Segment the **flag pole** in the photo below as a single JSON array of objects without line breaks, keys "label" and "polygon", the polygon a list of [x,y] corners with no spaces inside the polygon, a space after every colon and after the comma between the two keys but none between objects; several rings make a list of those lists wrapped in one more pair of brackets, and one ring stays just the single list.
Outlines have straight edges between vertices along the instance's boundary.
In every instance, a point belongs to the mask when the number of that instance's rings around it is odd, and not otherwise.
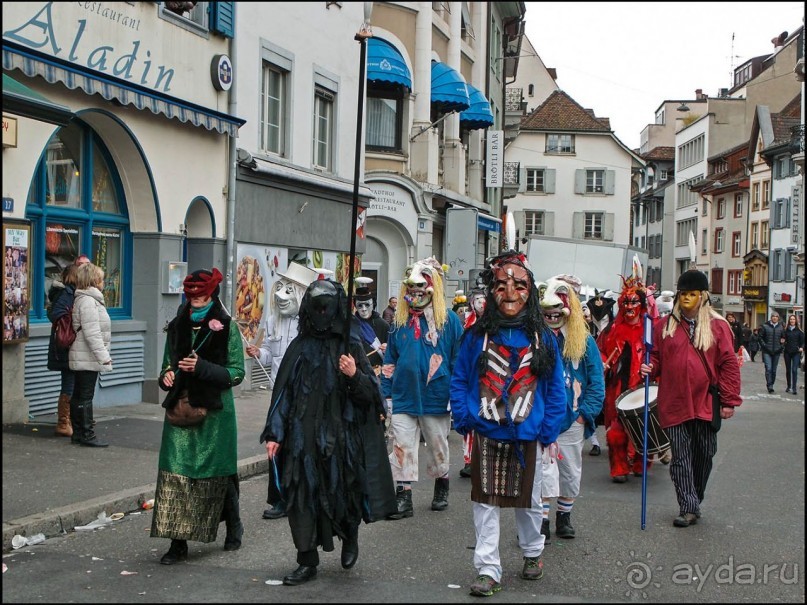
[{"label": "flag pole", "polygon": [[[647,483],[648,451],[649,400],[650,378],[649,373],[644,376],[644,410],[643,433],[643,457],[642,462],[643,466],[642,479],[641,527],[643,531],[646,526]],[[652,336],[652,320],[649,314],[645,312],[644,317],[644,341],[645,355],[644,363],[649,366],[652,346],[653,341]]]},{"label": "flag pole", "polygon": [[349,354],[350,331],[352,315],[354,271],[356,252],[356,246],[360,183],[363,133],[364,99],[365,94],[367,41],[373,35],[369,24],[372,7],[372,2],[365,2],[365,19],[359,31],[354,38],[360,45],[360,60],[355,152],[354,181],[352,205],[351,234],[347,290],[347,315],[343,330],[344,348],[345,354]]}]

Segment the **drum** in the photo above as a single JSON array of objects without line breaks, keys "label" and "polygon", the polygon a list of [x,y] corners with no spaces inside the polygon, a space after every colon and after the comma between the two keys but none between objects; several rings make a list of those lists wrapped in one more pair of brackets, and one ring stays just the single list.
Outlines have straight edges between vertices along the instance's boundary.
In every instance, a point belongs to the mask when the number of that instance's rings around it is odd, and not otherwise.
[{"label": "drum", "polygon": [[[639,452],[643,452],[644,437],[645,391],[644,384],[622,393],[616,401],[617,414],[635,449]],[[661,453],[670,447],[669,440],[660,425],[657,412],[657,400],[658,386],[655,382],[649,385],[648,400],[649,404],[648,421],[648,456]]]}]

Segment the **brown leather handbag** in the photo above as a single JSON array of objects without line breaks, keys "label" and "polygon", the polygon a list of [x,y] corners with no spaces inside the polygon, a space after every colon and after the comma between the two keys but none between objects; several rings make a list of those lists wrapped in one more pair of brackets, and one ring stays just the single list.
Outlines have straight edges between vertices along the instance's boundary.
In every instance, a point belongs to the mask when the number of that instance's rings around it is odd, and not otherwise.
[{"label": "brown leather handbag", "polygon": [[207,408],[201,407],[195,407],[190,405],[187,391],[182,391],[177,399],[176,403],[171,407],[166,409],[166,418],[171,425],[185,427],[195,426],[201,424],[205,419],[208,412]]}]

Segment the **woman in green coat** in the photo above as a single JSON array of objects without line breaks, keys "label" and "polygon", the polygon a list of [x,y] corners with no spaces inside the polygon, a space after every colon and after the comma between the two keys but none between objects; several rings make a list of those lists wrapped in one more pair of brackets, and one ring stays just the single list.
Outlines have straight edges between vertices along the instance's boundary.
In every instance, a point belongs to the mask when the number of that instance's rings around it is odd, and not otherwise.
[{"label": "woman in green coat", "polygon": [[241,545],[243,526],[240,519],[237,468],[237,427],[232,387],[241,383],[244,377],[243,351],[238,326],[224,309],[218,297],[222,276],[218,269],[195,271],[184,280],[183,287],[187,302],[167,327],[167,338],[159,385],[168,393],[162,405],[168,409],[173,408],[181,397],[186,397],[191,407],[205,407],[208,413],[202,423],[192,426],[175,426],[165,419],[159,458],[159,468],[151,532],[152,537],[172,538],[170,549],[161,559],[162,564],[170,565],[188,558],[187,540],[209,543],[215,541],[219,522],[226,522],[225,550],[237,550]]}]

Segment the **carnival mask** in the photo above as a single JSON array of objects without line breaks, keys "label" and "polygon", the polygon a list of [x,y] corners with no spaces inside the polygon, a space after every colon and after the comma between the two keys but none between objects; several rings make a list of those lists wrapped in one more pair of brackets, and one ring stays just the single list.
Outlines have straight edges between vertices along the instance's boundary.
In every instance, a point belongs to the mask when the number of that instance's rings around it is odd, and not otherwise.
[{"label": "carnival mask", "polygon": [[299,310],[299,306],[297,288],[293,283],[281,278],[273,286],[273,294],[275,305],[280,315],[290,317],[296,316]]},{"label": "carnival mask", "polygon": [[373,300],[361,300],[355,302],[356,313],[361,319],[368,320],[371,318],[373,311]]},{"label": "carnival mask", "polygon": [[478,293],[480,294],[475,294],[472,298],[471,307],[473,311],[477,316],[481,316],[483,314],[486,304],[486,296],[482,293]]},{"label": "carnival mask", "polygon": [[694,290],[692,291],[682,291],[678,292],[679,307],[685,315],[691,317],[695,315],[699,308],[702,300],[702,291]]},{"label": "carnival mask", "polygon": [[491,289],[499,311],[504,317],[515,317],[524,309],[529,298],[532,282],[529,271],[520,265],[508,262],[492,268],[493,278]]},{"label": "carnival mask", "polygon": [[310,285],[307,292],[309,305],[308,314],[312,325],[315,331],[321,333],[330,330],[333,325],[338,314],[339,306],[339,301],[338,292],[333,282],[326,280],[318,280]]},{"label": "carnival mask", "polygon": [[422,309],[431,304],[434,291],[434,284],[433,267],[421,261],[417,261],[406,272],[404,283],[406,290],[404,297],[410,307],[414,309]]},{"label": "carnival mask", "polygon": [[567,323],[571,311],[569,299],[570,291],[570,285],[566,282],[555,278],[551,278],[547,281],[540,300],[540,305],[545,321],[550,328],[557,330]]},{"label": "carnival mask", "polygon": [[642,301],[638,293],[633,292],[629,292],[620,299],[620,308],[626,323],[633,324],[639,321],[642,305]]}]

